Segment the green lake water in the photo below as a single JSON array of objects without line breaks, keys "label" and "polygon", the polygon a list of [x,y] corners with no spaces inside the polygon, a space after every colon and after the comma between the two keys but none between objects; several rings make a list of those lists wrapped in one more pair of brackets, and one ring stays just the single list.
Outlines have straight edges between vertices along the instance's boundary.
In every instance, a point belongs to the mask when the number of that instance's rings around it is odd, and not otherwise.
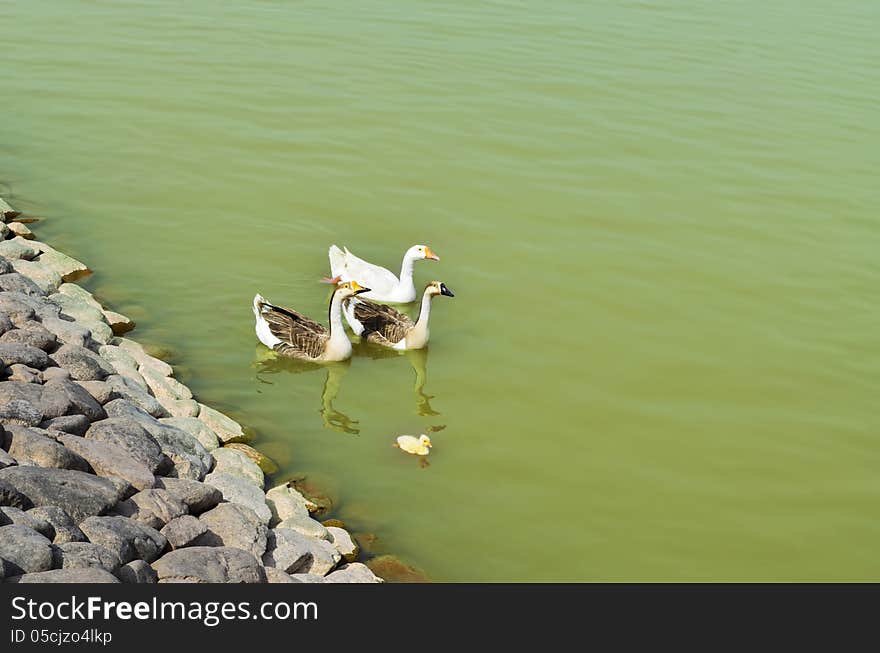
[{"label": "green lake water", "polygon": [[[47,217],[37,235],[96,269],[85,286],[139,323],[135,338],[169,348],[178,374],[200,397],[257,429],[257,446],[276,458],[284,475],[305,472],[335,496],[334,515],[438,581],[880,580],[880,71],[880,4],[866,0],[746,2],[389,2],[0,1],[4,40],[0,63],[0,191],[22,210]],[[431,345],[424,354],[383,356],[359,346],[350,364],[315,370],[272,361],[255,339],[250,302],[256,291],[323,321],[328,297],[326,249],[333,242],[395,270],[408,246],[428,243],[443,260],[416,264],[417,286],[439,278],[457,294],[434,302]],[[434,427],[434,447],[426,466],[390,446],[396,435]]]}]

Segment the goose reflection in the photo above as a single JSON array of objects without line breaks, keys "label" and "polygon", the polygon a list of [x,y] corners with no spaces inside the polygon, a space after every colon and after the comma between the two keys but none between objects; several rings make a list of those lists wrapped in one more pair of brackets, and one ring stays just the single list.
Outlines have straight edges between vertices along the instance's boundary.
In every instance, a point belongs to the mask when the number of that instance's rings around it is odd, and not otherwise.
[{"label": "goose reflection", "polygon": [[413,390],[415,395],[416,413],[421,416],[431,416],[440,415],[441,413],[433,409],[429,401],[436,396],[425,394],[424,389],[427,382],[427,374],[428,348],[409,350],[401,352],[372,344],[362,340],[354,346],[354,356],[361,356],[375,360],[400,357],[402,355],[407,358],[415,374],[415,378]]},{"label": "goose reflection", "polygon": [[353,420],[349,416],[334,408],[333,403],[337,396],[343,379],[350,365],[350,360],[340,362],[317,364],[275,355],[273,351],[258,346],[255,364],[257,372],[256,377],[260,383],[273,384],[262,375],[285,373],[299,374],[321,370],[326,371],[321,397],[321,407],[320,412],[324,427],[340,432],[356,435],[360,433],[357,420]]}]

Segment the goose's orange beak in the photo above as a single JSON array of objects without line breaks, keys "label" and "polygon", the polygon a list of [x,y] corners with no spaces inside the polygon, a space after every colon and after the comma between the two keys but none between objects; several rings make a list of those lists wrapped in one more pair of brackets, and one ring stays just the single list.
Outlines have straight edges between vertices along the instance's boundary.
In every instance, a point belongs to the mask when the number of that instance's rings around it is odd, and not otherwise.
[{"label": "goose's orange beak", "polygon": [[425,247],[425,259],[437,261],[440,261],[440,257],[429,247]]}]

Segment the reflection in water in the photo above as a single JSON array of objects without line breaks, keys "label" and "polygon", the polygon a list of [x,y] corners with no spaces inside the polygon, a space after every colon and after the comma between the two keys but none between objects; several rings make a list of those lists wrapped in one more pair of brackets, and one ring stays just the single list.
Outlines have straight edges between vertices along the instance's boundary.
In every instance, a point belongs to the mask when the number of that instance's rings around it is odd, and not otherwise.
[{"label": "reflection in water", "polygon": [[318,364],[280,356],[260,344],[257,348],[255,364],[257,371],[257,380],[261,383],[272,384],[260,375],[275,374],[282,372],[296,374],[321,370],[326,370],[326,375],[321,396],[321,405],[320,414],[325,428],[356,435],[361,431],[357,427],[358,421],[335,409],[333,403],[339,391],[342,380],[350,365],[350,361]]},{"label": "reflection in water", "polygon": [[[436,396],[426,394],[424,390],[427,380],[427,374],[428,348],[409,350],[402,352],[409,361],[415,374],[414,390],[416,403],[416,413],[421,416],[432,416],[441,414],[430,405],[430,400]],[[400,356],[401,352],[362,341],[354,345],[354,355],[377,359],[396,358]]]}]

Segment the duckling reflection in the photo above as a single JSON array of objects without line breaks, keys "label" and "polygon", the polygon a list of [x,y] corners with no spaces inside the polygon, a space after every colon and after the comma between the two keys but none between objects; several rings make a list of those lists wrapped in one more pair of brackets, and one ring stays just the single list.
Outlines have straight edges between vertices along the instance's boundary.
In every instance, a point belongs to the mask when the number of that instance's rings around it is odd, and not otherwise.
[{"label": "duckling reflection", "polygon": [[436,396],[426,394],[424,390],[427,380],[427,374],[428,348],[409,350],[402,352],[372,344],[362,340],[354,345],[354,355],[363,356],[375,360],[391,358],[397,358],[403,355],[407,358],[415,374],[414,390],[416,406],[416,413],[421,416],[431,416],[440,415],[441,413],[433,409],[429,402]]},{"label": "duckling reflection", "polygon": [[326,371],[321,397],[321,407],[320,411],[324,427],[336,431],[356,435],[360,433],[358,420],[354,420],[340,411],[334,408],[333,403],[337,396],[343,379],[350,365],[350,360],[331,363],[318,364],[285,357],[280,357],[264,347],[258,347],[255,362],[257,382],[268,384],[273,383],[260,375],[278,374],[282,372],[296,374],[322,370]]}]

